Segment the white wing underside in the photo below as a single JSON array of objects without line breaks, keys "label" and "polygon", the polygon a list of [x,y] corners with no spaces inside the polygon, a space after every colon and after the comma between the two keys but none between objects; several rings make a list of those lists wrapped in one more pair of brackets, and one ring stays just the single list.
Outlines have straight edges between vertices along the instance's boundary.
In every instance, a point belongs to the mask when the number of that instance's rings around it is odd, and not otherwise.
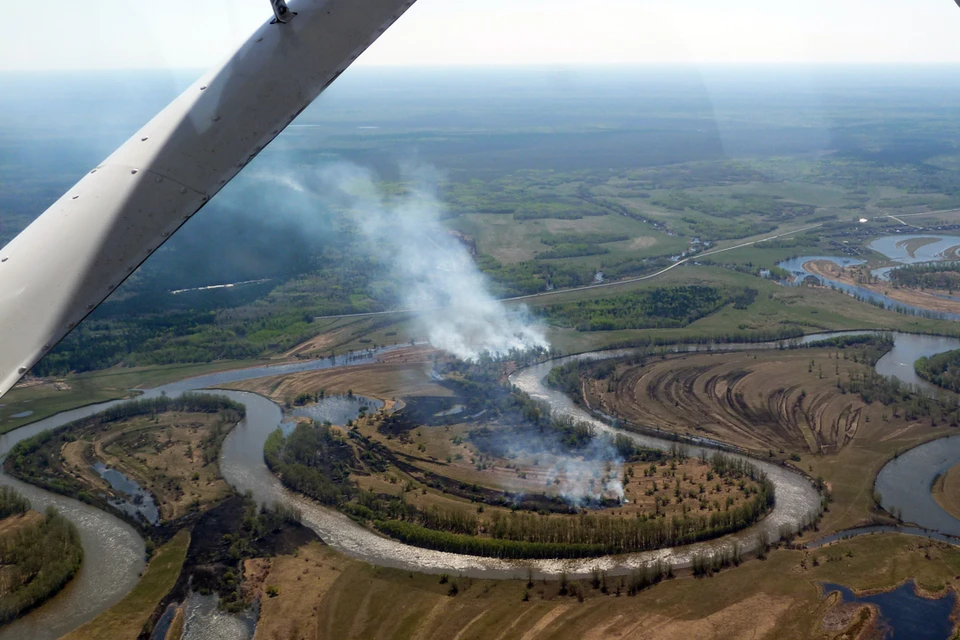
[{"label": "white wing underside", "polygon": [[7,390],[263,149],[350,64],[413,4],[414,0],[293,0],[289,6],[295,16],[286,23],[266,23],[220,66],[205,75],[70,190],[0,252],[0,396]]}]

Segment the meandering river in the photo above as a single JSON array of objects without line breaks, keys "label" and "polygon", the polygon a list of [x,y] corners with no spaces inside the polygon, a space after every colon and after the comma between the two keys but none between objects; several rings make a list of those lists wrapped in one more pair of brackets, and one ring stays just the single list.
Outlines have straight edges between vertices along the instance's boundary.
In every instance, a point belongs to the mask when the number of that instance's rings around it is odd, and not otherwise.
[{"label": "meandering river", "polygon": [[[847,268],[864,264],[866,260],[848,257],[824,256],[803,256],[780,261],[777,266],[790,272],[795,278],[795,284],[802,283],[808,276],[814,278],[824,285],[889,309],[907,313],[950,320],[960,320],[960,314],[933,311],[899,301],[867,288],[827,278],[818,274],[812,274],[803,267],[810,261],[829,261],[840,267]],[[960,244],[960,237],[940,234],[899,234],[879,238],[869,243],[868,248],[884,255],[889,259],[902,265],[940,261],[946,259],[953,259],[954,251]],[[871,272],[882,279],[889,279],[889,272],[896,267],[884,267]],[[916,246],[910,251],[911,242],[922,239],[931,240],[928,244]],[[954,297],[943,294],[945,298]]]},{"label": "meandering river", "polygon": [[[369,531],[338,512],[286,490],[264,464],[262,452],[265,439],[282,421],[282,411],[275,403],[249,392],[217,391],[246,405],[247,415],[224,441],[220,464],[224,478],[240,492],[251,490],[257,499],[266,503],[281,502],[301,509],[304,524],[317,532],[326,543],[353,557],[379,565],[425,572],[462,574],[475,577],[502,578],[525,576],[529,566],[536,576],[560,574],[584,575],[596,568],[618,575],[656,560],[686,566],[696,553],[709,553],[739,545],[744,552],[754,548],[761,531],[771,540],[778,539],[783,526],[796,530],[817,513],[820,497],[805,477],[768,462],[750,460],[769,474],[776,487],[777,502],[772,512],[759,523],[742,532],[711,541],[677,548],[583,560],[510,561],[461,555],[411,547]],[[52,600],[11,625],[0,628],[0,640],[19,638],[52,640],[96,616],[123,597],[134,586],[143,567],[144,543],[135,530],[115,517],[81,503],[21,483],[0,472],[0,483],[18,488],[40,509],[52,504],[79,526],[86,554],[83,567],[72,583]],[[181,381],[145,391],[146,397],[210,388],[267,376],[370,363],[384,350],[333,360],[327,359],[217,373]],[[557,412],[593,423],[598,430],[610,433],[613,429],[576,406],[566,396],[545,386],[543,380],[550,370],[571,358],[563,358],[520,370],[511,377],[512,382],[534,397],[547,401]],[[915,383],[910,366],[908,375],[902,365],[920,356],[960,347],[960,340],[895,333],[896,347],[876,364],[878,371]],[[102,403],[53,416],[0,436],[0,456],[4,456],[20,440],[103,410],[114,403]],[[664,449],[674,442],[626,432],[640,445]],[[778,348],[779,342],[754,345],[722,345],[714,349],[749,349]],[[863,332],[835,332],[803,337],[803,342]],[[604,352],[571,356],[584,359],[613,357],[619,352]],[[689,447],[694,456],[700,448]],[[956,453],[960,458],[960,437]]]}]

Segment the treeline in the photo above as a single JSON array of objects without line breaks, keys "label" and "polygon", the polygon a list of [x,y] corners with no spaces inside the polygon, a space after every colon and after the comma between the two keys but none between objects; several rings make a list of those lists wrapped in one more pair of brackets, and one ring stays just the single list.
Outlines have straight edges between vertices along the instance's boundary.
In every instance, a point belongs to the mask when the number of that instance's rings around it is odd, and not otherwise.
[{"label": "treeline", "polygon": [[669,352],[668,347],[677,345],[688,344],[710,345],[715,344],[752,344],[768,342],[781,342],[784,349],[790,347],[792,341],[803,336],[805,332],[797,326],[783,325],[776,328],[738,332],[714,333],[697,332],[697,334],[678,337],[666,337],[643,335],[611,343],[607,348],[612,349],[654,347],[659,347],[658,356]]},{"label": "treeline", "polygon": [[[210,291],[173,294],[164,288],[169,279],[124,284],[124,295],[101,305],[32,369],[34,375],[49,376],[103,369],[117,365],[140,366],[252,359],[288,349],[319,333],[311,320],[316,316],[387,310],[400,304],[402,285],[386,264],[361,246],[358,234],[336,233],[337,241],[304,264],[290,265],[298,275],[287,274],[263,283]],[[205,285],[212,282],[203,281],[190,284]],[[176,274],[183,283],[183,273]]]},{"label": "treeline", "polygon": [[629,236],[625,234],[597,232],[589,232],[580,234],[566,234],[548,235],[541,237],[540,242],[548,246],[555,246],[567,244],[604,244],[629,240]]},{"label": "treeline", "polygon": [[947,291],[951,293],[960,289],[960,262],[952,261],[950,262],[938,262],[908,265],[891,270],[888,275],[891,283],[896,286]]},{"label": "treeline", "polygon": [[12,515],[21,515],[30,510],[31,506],[29,501],[18,492],[12,488],[7,486],[0,486],[0,520],[8,517]]},{"label": "treeline", "polygon": [[[48,430],[21,441],[13,447],[3,463],[5,471],[18,479],[56,493],[74,498],[110,512],[139,526],[141,522],[134,520],[127,513],[112,507],[105,496],[88,492],[86,486],[71,474],[65,473],[60,459],[62,446],[77,439],[82,431],[111,423],[141,416],[149,416],[169,411],[199,412],[206,413],[222,412],[224,421],[230,423],[239,422],[245,415],[245,406],[220,395],[196,393],[185,393],[177,397],[162,396],[155,398],[128,401],[119,403],[97,414],[74,421],[54,430]],[[224,436],[222,431],[217,430],[211,436],[221,442]]]},{"label": "treeline", "polygon": [[688,513],[670,518],[658,513],[632,518],[586,515],[563,517],[517,512],[482,518],[463,509],[433,507],[421,509],[399,496],[376,494],[360,489],[350,478],[351,472],[366,472],[365,461],[378,458],[370,448],[371,443],[358,433],[350,432],[349,439],[339,435],[326,424],[300,424],[287,438],[278,430],[269,437],[264,450],[265,460],[285,485],[330,506],[335,506],[359,522],[412,545],[439,550],[475,555],[508,558],[578,558],[645,550],[685,544],[719,536],[749,526],[769,511],[775,502],[773,485],[764,474],[745,461],[718,454],[712,458],[712,469],[718,476],[736,481],[754,480],[757,487],[747,487],[748,499],[741,505],[703,515]]},{"label": "treeline", "polygon": [[[233,412],[238,422],[246,415],[246,409],[244,405],[221,395],[192,392],[185,392],[178,396],[172,397],[163,395],[158,397],[132,400],[116,404],[93,416],[84,420],[106,423],[146,415],[175,411],[205,413],[217,413],[223,411]],[[70,423],[63,428],[67,428],[77,423]]]},{"label": "treeline", "polygon": [[735,218],[746,215],[759,215],[770,221],[784,221],[799,217],[809,216],[815,213],[816,206],[788,201],[780,196],[743,193],[730,195],[730,201],[719,199],[706,199],[681,191],[673,191],[666,195],[654,198],[651,203],[675,211],[691,210],[715,218]]},{"label": "treeline", "polygon": [[[537,294],[552,289],[570,288],[593,283],[596,273],[596,267],[575,262],[532,260],[509,264],[502,264],[490,255],[479,255],[476,260],[478,267],[491,279],[492,291],[497,296],[506,297]],[[626,257],[618,259],[604,258],[600,266],[606,280],[616,279],[653,272],[664,268],[672,263],[668,256],[646,258]]]},{"label": "treeline", "polygon": [[556,324],[575,328],[579,331],[602,331],[626,329],[681,327],[718,310],[733,300],[739,304],[756,297],[756,289],[751,296],[745,289],[727,292],[719,288],[700,285],[689,285],[642,290],[607,298],[552,305],[543,310],[544,315]]},{"label": "treeline", "polygon": [[[75,575],[83,560],[83,549],[78,531],[73,524],[50,506],[41,521],[24,525],[0,538],[0,624],[12,621],[28,610],[44,602],[62,589]],[[20,505],[24,499],[5,494],[2,498],[6,504]]]},{"label": "treeline", "polygon": [[290,435],[285,437],[279,428],[268,437],[264,447],[264,458],[268,468],[280,478],[283,484],[299,492],[303,493],[328,506],[338,506],[351,499],[356,493],[356,488],[349,478],[351,472],[359,469],[359,461],[351,445],[334,431],[329,424],[300,422]]},{"label": "treeline", "polygon": [[743,220],[721,221],[713,218],[689,216],[683,216],[681,220],[688,225],[693,233],[702,238],[714,241],[743,238],[754,235],[771,232],[777,228],[778,224],[774,222],[753,221]]},{"label": "treeline", "polygon": [[939,387],[956,392],[960,392],[960,350],[954,350],[927,357],[921,357],[914,364],[915,371],[919,377]]},{"label": "treeline", "polygon": [[412,509],[406,519],[376,520],[372,523],[379,531],[412,545],[444,551],[502,558],[578,558],[643,551],[688,544],[725,535],[752,525],[769,512],[775,503],[774,486],[765,475],[748,462],[717,453],[712,462],[713,469],[719,476],[740,479],[751,478],[759,484],[750,498],[740,506],[704,515],[689,513],[668,518],[661,515],[632,518],[600,516],[585,514],[561,517],[516,512],[504,515],[496,513],[486,522],[464,514],[455,517],[432,510],[425,514]]}]

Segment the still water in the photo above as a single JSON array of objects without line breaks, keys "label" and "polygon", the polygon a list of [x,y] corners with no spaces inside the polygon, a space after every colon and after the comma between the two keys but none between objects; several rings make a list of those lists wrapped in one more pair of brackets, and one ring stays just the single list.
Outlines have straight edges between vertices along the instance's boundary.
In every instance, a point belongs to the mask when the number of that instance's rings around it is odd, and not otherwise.
[{"label": "still water", "polygon": [[908,582],[891,591],[868,595],[858,596],[849,588],[841,585],[826,583],[821,585],[824,595],[836,591],[840,593],[844,603],[854,603],[871,604],[877,608],[879,617],[879,627],[887,633],[883,636],[886,640],[945,640],[950,637],[953,630],[953,624],[950,618],[957,600],[956,594],[952,591],[938,599],[923,598],[917,594],[914,583]]},{"label": "still water", "polygon": [[[844,283],[812,274],[804,269],[803,265],[810,261],[819,260],[829,261],[839,266],[847,268],[864,264],[864,260],[846,257],[824,256],[803,256],[781,261],[777,266],[787,270],[796,278],[795,282],[799,284],[808,276],[816,279],[825,285],[893,310],[951,320],[960,320],[960,314],[932,312],[926,309],[894,300],[884,295],[859,286]],[[884,255],[891,260],[904,264],[911,264],[943,260],[947,256],[943,253],[960,245],[960,237],[923,234],[899,234],[876,239],[869,244],[868,248]],[[906,242],[920,238],[934,241],[913,250],[911,256],[906,246]],[[896,267],[885,267],[871,271],[883,280],[889,280],[889,272]]]}]

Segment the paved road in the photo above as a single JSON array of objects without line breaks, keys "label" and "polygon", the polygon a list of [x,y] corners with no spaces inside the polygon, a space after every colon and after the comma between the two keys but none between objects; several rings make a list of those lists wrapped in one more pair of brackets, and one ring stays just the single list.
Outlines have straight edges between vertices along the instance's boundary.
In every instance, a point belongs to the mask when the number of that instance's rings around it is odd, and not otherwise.
[{"label": "paved road", "polygon": [[[724,248],[707,251],[679,260],[656,273],[608,282],[554,290],[532,294],[501,299],[502,302],[509,302],[536,299],[561,294],[623,285],[655,278],[677,267],[690,261],[749,246],[762,242],[788,236],[822,226],[823,222],[801,228]],[[419,313],[440,310],[427,308],[428,309],[405,309],[363,313],[317,316],[314,320],[346,318],[359,318],[408,313]]]}]

